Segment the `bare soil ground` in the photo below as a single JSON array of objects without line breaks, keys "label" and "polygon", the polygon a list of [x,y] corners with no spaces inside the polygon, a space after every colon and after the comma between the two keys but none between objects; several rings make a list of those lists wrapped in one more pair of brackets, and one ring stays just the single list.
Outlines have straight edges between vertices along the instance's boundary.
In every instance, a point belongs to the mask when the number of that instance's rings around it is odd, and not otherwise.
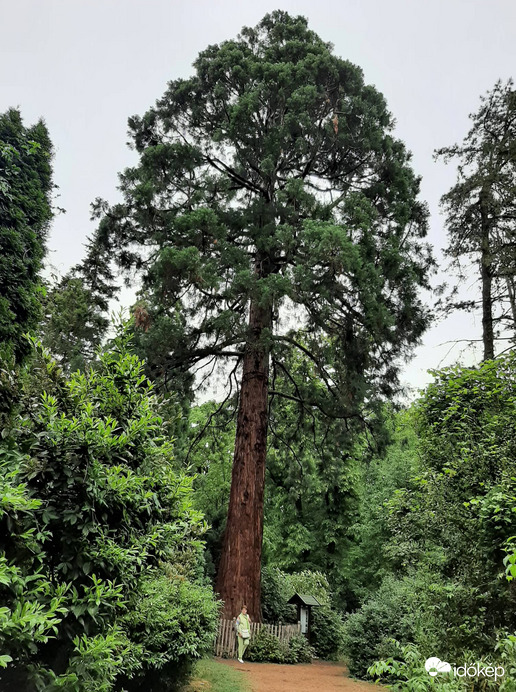
[{"label": "bare soil ground", "polygon": [[352,680],[347,677],[347,669],[343,664],[330,662],[318,661],[308,664],[287,665],[245,662],[241,665],[237,660],[217,659],[222,663],[245,672],[251,685],[252,692],[372,692],[381,689],[377,686]]}]

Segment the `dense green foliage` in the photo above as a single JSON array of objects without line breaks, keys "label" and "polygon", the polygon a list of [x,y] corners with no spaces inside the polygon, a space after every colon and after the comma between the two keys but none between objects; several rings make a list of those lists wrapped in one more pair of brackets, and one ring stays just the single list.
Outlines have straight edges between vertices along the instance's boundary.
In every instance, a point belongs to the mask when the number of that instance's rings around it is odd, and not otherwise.
[{"label": "dense green foliage", "polygon": [[2,465],[1,527],[0,634],[2,652],[13,660],[3,685],[17,684],[18,676],[28,671],[39,689],[100,690],[132,689],[168,690],[185,674],[192,659],[210,651],[218,610],[211,591],[201,580],[203,520],[191,504],[191,479],[174,470],[172,447],[157,399],[143,373],[143,363],[128,351],[127,338],[121,335],[99,359],[98,368],[65,378],[54,361],[38,348],[28,371],[19,408],[12,417],[11,429],[0,450]]},{"label": "dense green foliage", "polygon": [[424,659],[444,650],[447,660],[460,661],[466,655],[480,659],[497,658],[495,651],[498,639],[516,631],[513,587],[505,578],[504,560],[509,538],[516,533],[514,471],[516,458],[515,439],[515,396],[514,391],[516,355],[512,354],[475,368],[452,368],[435,373],[435,379],[415,408],[414,419],[418,436],[416,462],[413,452],[409,453],[406,468],[413,476],[392,493],[381,513],[385,536],[381,558],[387,573],[380,586],[347,621],[347,646],[351,671],[362,676],[375,660],[394,655],[390,641],[394,636],[402,645],[415,644]]},{"label": "dense green foliage", "polygon": [[208,402],[200,406],[192,407],[189,413],[189,425],[183,449],[183,455],[189,468],[196,474],[194,482],[195,491],[193,500],[195,505],[204,515],[208,524],[206,536],[206,560],[208,573],[213,579],[219,561],[229,499],[235,433],[234,414],[234,407],[227,406],[220,411],[220,406],[214,402]]},{"label": "dense green foliage", "polygon": [[34,330],[41,315],[40,292],[40,272],[42,265],[49,222],[52,216],[51,201],[52,180],[51,175],[52,145],[45,125],[41,121],[28,129],[24,126],[19,111],[12,109],[0,115],[0,349],[3,354],[10,353],[18,362],[28,351],[28,345],[22,334],[29,330]]},{"label": "dense green foliage", "polygon": [[[370,667],[369,674],[384,683],[388,682],[390,689],[402,692],[429,692],[437,688],[445,692],[474,692],[478,690],[485,692],[513,692],[516,669],[516,638],[512,637],[502,642],[497,653],[497,672],[495,676],[493,668],[493,659],[483,660],[471,652],[464,652],[459,668],[464,666],[471,672],[467,676],[464,669],[456,675],[454,671],[439,673],[437,677],[431,677],[425,667],[425,657],[416,645],[408,644],[403,646],[395,639],[391,643],[394,654],[382,661],[377,662]],[[487,675],[480,671],[488,671]]]},{"label": "dense green foliage", "polygon": [[[355,483],[355,489],[358,496],[358,511],[351,526],[348,530],[349,540],[345,558],[340,565],[340,571],[347,610],[353,610],[366,598],[380,586],[384,577],[390,573],[390,565],[386,554],[386,550],[390,534],[387,522],[388,511],[386,504],[397,489],[404,487],[417,472],[419,467],[414,411],[410,409],[395,413],[391,407],[384,409],[384,429],[387,433],[388,445],[385,441],[369,450],[365,445],[360,449],[362,462]],[[378,454],[379,449],[384,449],[384,454]]]},{"label": "dense green foliage", "polygon": [[251,639],[249,647],[246,653],[246,659],[255,662],[266,662],[292,664],[301,663],[310,663],[315,653],[314,649],[310,646],[306,637],[302,635],[297,634],[290,638],[288,642],[284,642],[264,629],[262,629]]},{"label": "dense green foliage", "polygon": [[108,327],[108,322],[94,294],[79,277],[67,276],[47,287],[43,303],[44,316],[40,327],[42,343],[47,347],[63,368],[71,372],[78,370],[85,370],[87,364],[94,360],[96,348],[100,345]]},{"label": "dense green foliage", "polygon": [[[422,579],[400,579],[390,575],[385,577],[380,586],[363,604],[357,611],[348,616],[345,624],[344,647],[351,674],[360,677],[365,677],[369,666],[378,659],[385,658],[393,653],[392,637],[404,642],[410,642],[424,638],[424,631],[428,624],[427,620],[422,616],[420,598],[424,589],[431,586]],[[434,634],[442,633],[438,626]],[[435,625],[435,621],[432,617],[430,624]]]},{"label": "dense green foliage", "polygon": [[[111,252],[119,269],[140,271],[144,286],[142,297],[148,317],[149,340],[154,325],[167,340],[161,369],[176,376],[208,358],[213,362],[239,357],[249,338],[246,316],[251,302],[274,312],[263,336],[280,373],[288,366],[288,350],[294,348],[298,358],[314,358],[315,367],[325,386],[315,392],[301,386],[298,391],[327,411],[354,413],[373,383],[385,393],[395,386],[398,360],[420,336],[428,322],[428,313],[418,297],[418,286],[425,286],[431,262],[426,244],[426,208],[417,198],[419,186],[403,144],[391,135],[393,121],[382,95],[364,84],[361,69],[332,55],[331,47],[308,29],[306,19],[278,11],[266,16],[256,28],[244,28],[238,39],[207,48],[196,60],[194,77],[172,81],[166,93],[146,115],[129,119],[130,131],[140,162],[120,175],[123,203],[110,207],[100,200],[96,207],[100,222],[90,254]],[[297,312],[306,329],[305,342],[290,338],[277,325],[283,307]],[[333,364],[331,378],[326,364]]]},{"label": "dense green foliage", "polygon": [[[357,507],[356,484],[358,477],[359,454],[368,455],[360,446],[351,446],[347,429],[315,412],[307,420],[292,402],[279,398],[271,404],[271,427],[273,431],[268,448],[265,493],[265,515],[263,565],[273,565],[287,572],[310,570],[323,571],[332,580],[332,590],[340,608],[344,604],[349,592],[347,580],[343,574],[343,562],[351,547],[350,525]],[[188,445],[182,449],[188,465],[196,474],[194,503],[204,514],[210,526],[207,535],[207,556],[210,574],[214,574],[219,558],[229,499],[235,430],[235,410],[232,401],[222,407],[213,401],[191,409]],[[268,604],[262,606],[265,619],[269,619]]]},{"label": "dense green foliage", "polygon": [[310,643],[313,647],[316,657],[324,659],[337,659],[343,648],[345,632],[342,614],[334,604],[334,600],[327,577],[319,571],[304,570],[299,572],[287,573],[276,567],[269,566],[262,569],[262,603],[264,619],[270,622],[297,622],[297,607],[288,604],[288,600],[296,593],[314,595],[322,606],[312,608],[311,621]]}]

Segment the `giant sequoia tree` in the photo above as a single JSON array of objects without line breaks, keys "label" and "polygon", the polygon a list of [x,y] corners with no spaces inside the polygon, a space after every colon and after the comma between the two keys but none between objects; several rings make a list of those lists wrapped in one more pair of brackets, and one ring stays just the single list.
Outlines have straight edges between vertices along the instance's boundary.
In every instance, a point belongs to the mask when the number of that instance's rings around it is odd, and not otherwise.
[{"label": "giant sequoia tree", "polygon": [[[239,38],[209,47],[196,58],[194,76],[171,82],[165,94],[146,115],[129,119],[131,134],[140,161],[121,175],[122,203],[111,207],[99,200],[97,207],[100,222],[93,246],[113,257],[123,269],[141,271],[148,315],[138,317],[145,330],[167,322],[170,339],[161,366],[166,372],[184,373],[225,361],[230,382],[238,389],[239,398],[229,511],[218,576],[218,588],[228,614],[236,613],[244,598],[254,619],[259,617],[260,569],[263,520],[264,478],[270,397],[288,398],[309,414],[316,410],[345,424],[360,417],[364,400],[394,391],[398,366],[425,329],[429,317],[418,296],[432,263],[424,238],[427,225],[426,208],[417,198],[420,183],[411,169],[405,146],[391,135],[393,122],[381,93],[364,84],[361,69],[333,55],[331,47],[308,29],[306,20],[279,11],[265,17],[256,28],[244,28]],[[288,371],[294,350],[318,375],[313,385]]]}]

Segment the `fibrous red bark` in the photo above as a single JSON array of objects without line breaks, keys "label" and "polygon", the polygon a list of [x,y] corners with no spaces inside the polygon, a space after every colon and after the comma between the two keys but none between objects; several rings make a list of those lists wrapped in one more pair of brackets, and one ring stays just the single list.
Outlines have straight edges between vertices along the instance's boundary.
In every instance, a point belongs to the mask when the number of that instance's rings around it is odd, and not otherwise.
[{"label": "fibrous red bark", "polygon": [[249,337],[244,354],[235,443],[231,488],[227,521],[217,579],[217,591],[224,602],[224,616],[229,618],[238,615],[244,602],[253,621],[261,620],[260,585],[266,450],[268,419],[268,386],[269,350],[263,339],[264,331],[272,326],[272,310],[250,303]]}]

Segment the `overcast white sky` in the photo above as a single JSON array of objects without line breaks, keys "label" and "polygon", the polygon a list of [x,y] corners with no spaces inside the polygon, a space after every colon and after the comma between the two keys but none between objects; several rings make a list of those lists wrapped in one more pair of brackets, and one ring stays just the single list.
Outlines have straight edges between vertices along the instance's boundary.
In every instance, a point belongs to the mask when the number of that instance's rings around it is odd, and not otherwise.
[{"label": "overcast white sky", "polygon": [[[439,257],[446,240],[438,205],[439,198],[454,183],[456,171],[432,160],[433,149],[460,141],[469,129],[468,114],[478,108],[480,95],[492,87],[498,78],[516,77],[516,0],[282,0],[253,2],[229,0],[0,0],[0,113],[11,106],[19,107],[27,125],[43,116],[55,145],[54,178],[60,189],[59,205],[68,211],[55,220],[49,244],[52,264],[63,274],[82,258],[84,238],[94,231],[88,207],[97,196],[116,201],[117,173],[135,160],[126,145],[127,117],[143,113],[161,96],[169,80],[192,73],[191,62],[204,47],[236,36],[243,25],[255,25],[265,13],[278,8],[304,15],[321,38],[334,44],[336,54],[362,67],[367,82],[375,85],[385,96],[397,122],[396,133],[413,153],[414,170],[423,177],[422,197],[428,201],[431,213],[430,241]],[[426,369],[453,363],[460,355],[461,348],[443,342],[480,336],[480,320],[476,325],[471,317],[458,315],[430,329],[403,377],[408,386],[423,387],[430,379]],[[474,355],[465,352],[461,359],[468,365]]]}]

